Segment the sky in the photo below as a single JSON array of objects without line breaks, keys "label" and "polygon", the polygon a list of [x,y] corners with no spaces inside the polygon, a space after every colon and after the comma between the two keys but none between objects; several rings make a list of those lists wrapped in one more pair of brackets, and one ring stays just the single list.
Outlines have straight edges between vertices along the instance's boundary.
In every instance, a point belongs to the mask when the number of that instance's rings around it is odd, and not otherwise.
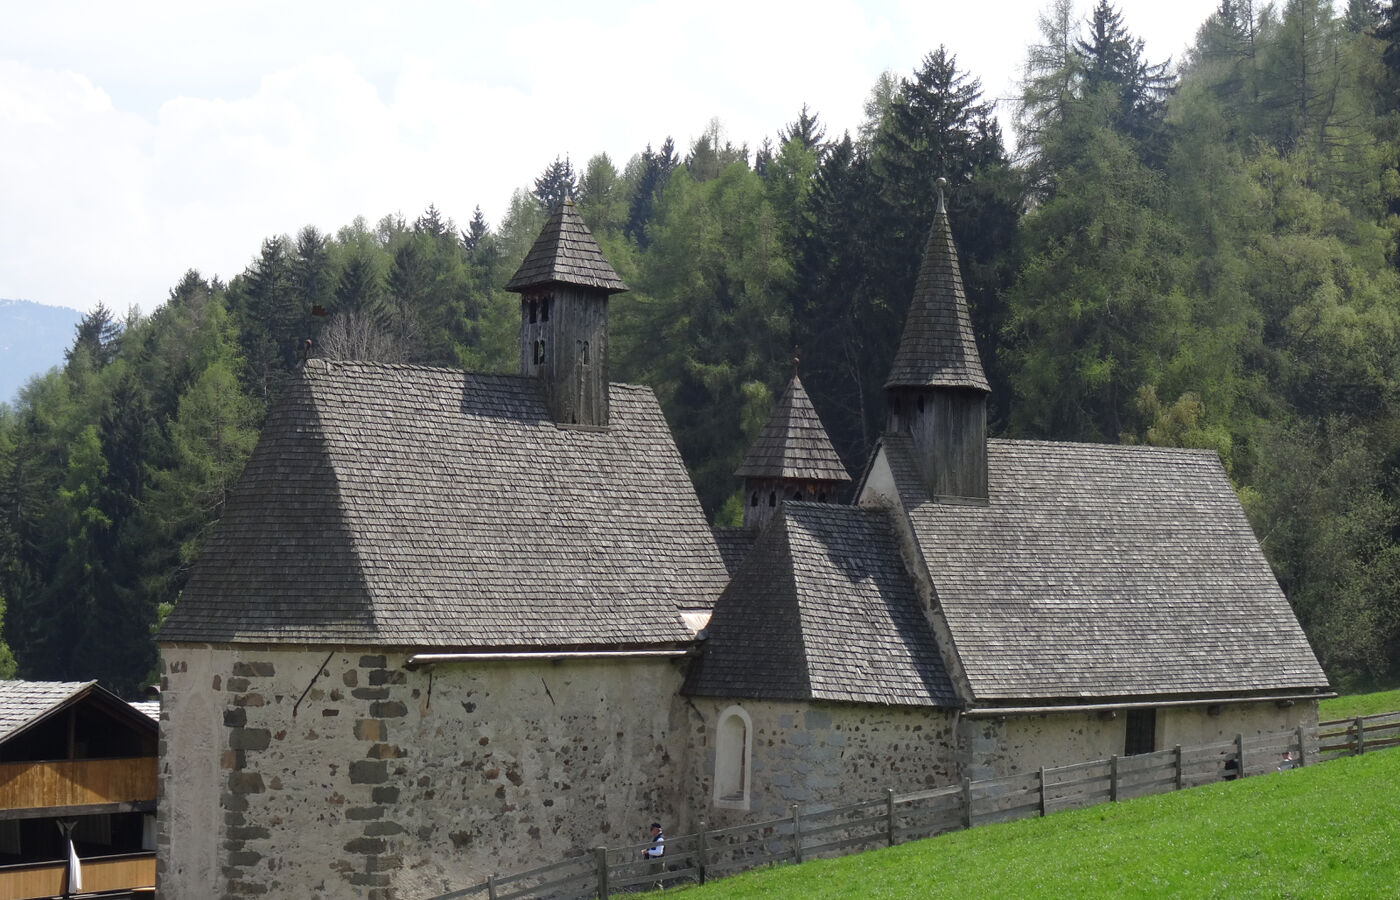
[{"label": "sky", "polygon": [[[1002,0],[995,4],[922,0],[808,0],[804,3],[690,2],[427,0],[126,0],[0,0],[0,297],[89,310],[100,301],[121,314],[135,304],[149,314],[188,268],[227,280],[250,264],[264,238],[313,225],[331,233],[362,214],[370,223],[397,212],[412,220],[431,203],[461,226],[479,205],[491,225],[556,156],[569,157],[577,170],[602,151],[621,169],[631,156],[671,135],[682,150],[718,118],[725,139],[755,148],[809,106],[833,138],[860,125],[865,101],[882,71],[906,77],[941,43],[979,80],[1007,130],[1024,60],[1048,0]],[[1219,0],[1120,0],[1127,28],[1145,40],[1149,60],[1178,59]],[[1078,0],[1081,20],[1091,3]]]}]

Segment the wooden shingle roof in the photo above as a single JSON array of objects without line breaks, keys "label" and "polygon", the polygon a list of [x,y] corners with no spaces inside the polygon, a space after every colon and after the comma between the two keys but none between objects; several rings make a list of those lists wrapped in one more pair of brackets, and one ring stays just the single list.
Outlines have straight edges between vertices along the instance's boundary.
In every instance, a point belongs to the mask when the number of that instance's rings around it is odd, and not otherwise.
[{"label": "wooden shingle roof", "polygon": [[611,385],[611,423],[606,430],[556,427],[533,379],[408,366],[310,360],[275,407],[232,499],[159,636],[161,641],[348,643],[460,649],[636,646],[689,640],[676,609],[710,606],[725,585],[726,571],[654,395],[646,388]]},{"label": "wooden shingle roof", "polygon": [[954,706],[957,702],[926,618],[900,556],[897,540],[887,510],[787,501],[766,528],[714,608],[700,656],[685,684],[686,694],[792,700],[816,700],[922,706]]},{"label": "wooden shingle roof", "polygon": [[79,703],[94,702],[101,704],[137,727],[153,731],[157,728],[154,718],[148,716],[134,704],[129,704],[94,681],[78,682],[48,682],[13,680],[0,680],[0,743],[6,742],[62,710]]},{"label": "wooden shingle roof", "polygon": [[574,208],[571,200],[566,200],[551,216],[515,274],[504,288],[509,291],[521,292],[530,288],[552,284],[568,284],[600,289],[609,294],[626,291],[627,287],[604,257],[596,241]]},{"label": "wooden shingle roof", "polygon": [[907,435],[885,434],[881,443],[977,704],[1011,701],[1324,691],[1328,683],[1259,546],[1215,452],[1197,450],[1000,440],[989,441],[989,502],[985,507],[931,503],[923,495]]},{"label": "wooden shingle roof", "polygon": [[741,465],[734,473],[739,477],[808,479],[848,483],[850,477],[835,450],[799,378],[795,374],[775,405],[772,414],[755,439]]},{"label": "wooden shingle roof", "polygon": [[898,348],[885,387],[957,387],[990,391],[978,353],[944,201],[941,193]]}]

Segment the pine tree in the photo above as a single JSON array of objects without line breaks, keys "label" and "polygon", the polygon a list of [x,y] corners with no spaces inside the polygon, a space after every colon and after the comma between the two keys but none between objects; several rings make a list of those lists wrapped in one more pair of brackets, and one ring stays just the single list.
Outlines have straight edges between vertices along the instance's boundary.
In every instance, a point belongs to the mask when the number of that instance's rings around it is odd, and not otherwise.
[{"label": "pine tree", "polygon": [[565,200],[573,198],[578,190],[574,172],[567,157],[562,160],[557,157],[535,181],[533,193],[543,209],[550,213],[557,210]]}]

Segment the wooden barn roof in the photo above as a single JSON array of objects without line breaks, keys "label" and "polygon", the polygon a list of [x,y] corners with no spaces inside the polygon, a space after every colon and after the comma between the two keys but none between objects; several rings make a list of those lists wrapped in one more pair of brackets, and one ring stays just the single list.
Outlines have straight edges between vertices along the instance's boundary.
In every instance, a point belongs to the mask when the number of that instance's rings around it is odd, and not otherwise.
[{"label": "wooden barn roof", "polygon": [[944,201],[941,192],[903,330],[885,387],[958,387],[990,391],[978,353]]},{"label": "wooden barn roof", "polygon": [[977,705],[1007,701],[1255,693],[1324,689],[1328,683],[1260,548],[1215,452],[1197,450],[1001,440],[989,441],[989,502],[985,507],[930,503],[924,495],[908,436],[886,434],[881,444]]},{"label": "wooden barn roof", "polygon": [[543,648],[653,645],[690,639],[676,610],[710,606],[723,588],[727,573],[654,395],[648,389],[612,384],[610,427],[586,430],[555,426],[533,379],[397,365],[310,360],[276,405],[232,499],[159,636],[161,641],[348,643],[437,648]]},{"label": "wooden barn roof", "polygon": [[744,560],[714,609],[700,657],[686,681],[686,694],[788,700],[819,700],[919,706],[954,706],[958,702],[943,666],[929,625],[900,556],[897,540],[886,510],[786,501]]},{"label": "wooden barn roof", "polygon": [[509,291],[522,292],[533,287],[555,284],[568,284],[600,289],[609,294],[626,291],[627,287],[604,257],[595,239],[575,210],[571,200],[565,200],[558,210],[550,217],[517,271],[504,288]]},{"label": "wooden barn roof", "polygon": [[739,477],[805,479],[848,483],[850,477],[835,450],[799,378],[795,374],[775,405],[770,417],[753,442],[743,462],[734,474]]}]

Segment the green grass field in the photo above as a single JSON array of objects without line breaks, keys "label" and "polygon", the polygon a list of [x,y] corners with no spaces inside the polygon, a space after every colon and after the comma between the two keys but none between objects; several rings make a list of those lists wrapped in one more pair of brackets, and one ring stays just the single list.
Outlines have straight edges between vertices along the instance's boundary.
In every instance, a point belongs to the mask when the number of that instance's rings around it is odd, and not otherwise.
[{"label": "green grass field", "polygon": [[1372,693],[1347,695],[1323,701],[1319,704],[1319,716],[1322,721],[1400,711],[1400,689]]},{"label": "green grass field", "polygon": [[[698,887],[667,892],[692,900],[715,898],[1016,898],[1020,900],[1085,897],[1360,898],[1400,896],[1400,748],[1305,768],[971,830],[843,858],[759,870]],[[1398,693],[1378,706],[1350,705],[1322,713],[1324,719],[1396,710]]]}]

